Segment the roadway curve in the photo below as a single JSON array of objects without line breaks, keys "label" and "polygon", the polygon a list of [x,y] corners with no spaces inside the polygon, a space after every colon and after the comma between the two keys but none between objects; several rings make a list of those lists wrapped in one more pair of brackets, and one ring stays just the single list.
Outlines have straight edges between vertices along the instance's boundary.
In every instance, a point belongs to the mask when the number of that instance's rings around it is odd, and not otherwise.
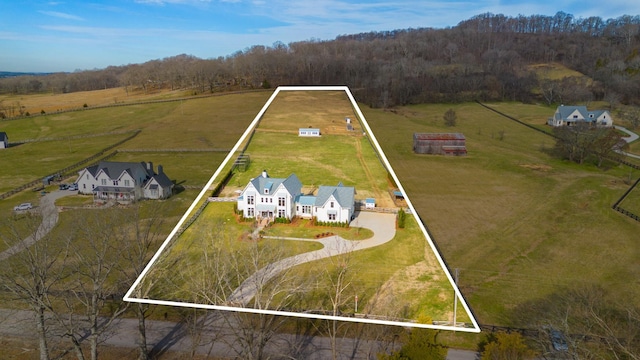
[{"label": "roadway curve", "polygon": [[273,239],[320,242],[324,246],[322,249],[293,256],[268,265],[258,271],[243,282],[230,296],[227,300],[230,304],[245,307],[254,296],[258,290],[272,278],[283,271],[294,266],[324,258],[381,245],[393,239],[395,235],[395,214],[368,212],[358,212],[349,226],[366,228],[372,230],[374,234],[371,238],[359,241],[346,240],[338,236],[333,236],[320,239],[287,238],[279,237],[264,237]]},{"label": "roadway curve", "polygon": [[58,210],[55,204],[56,200],[62,197],[77,194],[77,191],[63,191],[61,190],[48,193],[41,197],[39,207],[36,209],[40,211],[42,217],[42,221],[35,233],[29,236],[10,248],[0,253],[0,262],[22,251],[28,247],[34,244],[51,231],[58,221]]},{"label": "roadway curve", "polygon": [[[624,132],[630,136],[622,137],[623,141],[624,140],[628,143],[635,141],[639,138],[639,135],[623,127],[619,126],[613,126],[618,130]],[[640,155],[633,154],[628,152],[618,151],[621,154],[630,157],[638,159],[640,159]]]}]

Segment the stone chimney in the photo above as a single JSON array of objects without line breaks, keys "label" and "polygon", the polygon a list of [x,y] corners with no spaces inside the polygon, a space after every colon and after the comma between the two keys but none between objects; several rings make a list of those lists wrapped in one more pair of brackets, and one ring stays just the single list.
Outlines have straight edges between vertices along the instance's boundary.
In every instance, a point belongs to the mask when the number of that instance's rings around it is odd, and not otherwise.
[{"label": "stone chimney", "polygon": [[268,178],[268,175],[266,170],[263,170],[262,175],[263,178]]},{"label": "stone chimney", "polygon": [[153,167],[153,163],[151,162],[147,162],[146,165],[147,169],[147,173],[148,172],[152,174],[154,173]]}]

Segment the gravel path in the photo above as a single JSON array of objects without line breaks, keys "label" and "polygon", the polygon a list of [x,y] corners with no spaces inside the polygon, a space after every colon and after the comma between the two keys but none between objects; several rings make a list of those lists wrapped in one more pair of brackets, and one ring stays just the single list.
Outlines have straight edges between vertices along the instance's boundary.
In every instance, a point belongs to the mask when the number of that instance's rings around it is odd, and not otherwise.
[{"label": "gravel path", "polygon": [[31,211],[40,211],[42,218],[42,222],[34,234],[31,235],[21,241],[10,248],[0,253],[0,262],[20,252],[26,248],[34,244],[41,239],[54,227],[58,220],[58,210],[55,204],[56,200],[63,197],[77,194],[77,191],[58,190],[44,195],[40,200],[40,206]]},{"label": "gravel path", "polygon": [[370,239],[358,241],[346,240],[338,236],[325,237],[319,240],[293,238],[271,237],[276,239],[319,242],[323,245],[322,249],[290,257],[268,265],[258,271],[243,282],[231,295],[227,300],[232,303],[246,306],[256,293],[267,281],[283,271],[294,266],[324,258],[381,245],[391,240],[395,235],[395,214],[390,214],[370,212],[358,212],[349,226],[366,228],[372,230],[374,234]]}]

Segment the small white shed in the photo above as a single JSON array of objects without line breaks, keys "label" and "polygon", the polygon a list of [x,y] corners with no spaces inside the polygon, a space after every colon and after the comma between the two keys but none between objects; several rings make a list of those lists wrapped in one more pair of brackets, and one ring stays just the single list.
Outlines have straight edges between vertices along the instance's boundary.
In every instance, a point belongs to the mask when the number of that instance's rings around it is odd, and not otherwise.
[{"label": "small white shed", "polygon": [[299,128],[299,136],[304,137],[318,137],[322,134],[320,134],[320,129],[318,128]]}]

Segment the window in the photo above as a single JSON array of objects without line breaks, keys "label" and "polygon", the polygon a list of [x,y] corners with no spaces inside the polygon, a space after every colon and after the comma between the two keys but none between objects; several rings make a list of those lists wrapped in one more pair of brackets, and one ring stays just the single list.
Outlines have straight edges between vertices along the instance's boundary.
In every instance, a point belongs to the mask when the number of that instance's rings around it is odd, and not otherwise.
[{"label": "window", "polygon": [[254,208],[250,207],[248,208],[247,209],[247,217],[253,217],[254,215]]},{"label": "window", "polygon": [[279,209],[278,212],[278,217],[280,218],[284,218],[285,216],[285,210],[283,209]]},{"label": "window", "polygon": [[130,184],[130,180],[124,180],[124,185],[125,187],[129,187],[131,186]]},{"label": "window", "polygon": [[107,180],[105,179],[101,179],[101,185],[106,186],[107,184]]},{"label": "window", "polygon": [[285,197],[279,197],[278,200],[278,205],[281,206],[285,206]]},{"label": "window", "polygon": [[328,214],[328,219],[331,221],[335,221],[336,219],[336,214]]},{"label": "window", "polygon": [[113,181],[113,186],[118,186],[118,181]]},{"label": "window", "polygon": [[302,208],[302,213],[305,214],[311,214],[311,206],[309,205],[303,205]]},{"label": "window", "polygon": [[250,205],[254,205],[254,197],[252,194],[251,196],[247,196],[247,204]]},{"label": "window", "polygon": [[267,195],[269,194],[269,189],[265,188],[264,190],[264,194]]},{"label": "window", "polygon": [[330,202],[330,207],[333,208],[334,208],[334,202]]},{"label": "window", "polygon": [[273,203],[273,198],[269,198],[269,203]]}]

